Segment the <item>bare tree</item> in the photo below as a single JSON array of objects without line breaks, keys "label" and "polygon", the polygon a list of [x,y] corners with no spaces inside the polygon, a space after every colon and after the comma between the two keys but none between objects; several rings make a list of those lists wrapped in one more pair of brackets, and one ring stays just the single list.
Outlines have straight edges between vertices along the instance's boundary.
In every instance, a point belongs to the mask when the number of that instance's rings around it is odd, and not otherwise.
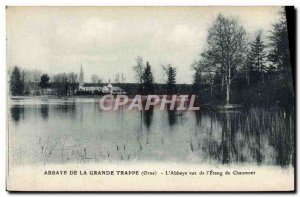
[{"label": "bare tree", "polygon": [[121,83],[124,83],[126,79],[126,78],[123,72],[121,74]]},{"label": "bare tree", "polygon": [[69,90],[68,77],[66,73],[60,73],[53,75],[51,78],[53,82],[53,88],[56,95],[61,95],[59,96],[66,95],[67,95]]},{"label": "bare tree", "polygon": [[93,74],[91,77],[91,82],[93,83],[97,83],[102,82],[102,81],[98,75],[97,74]]},{"label": "bare tree", "polygon": [[42,73],[41,71],[36,69],[32,70],[26,69],[22,69],[22,79],[24,83],[24,93],[29,95],[30,89],[33,94],[39,94],[40,90],[39,85],[38,85],[40,81],[41,75],[42,77]]},{"label": "bare tree", "polygon": [[114,81],[116,83],[120,83],[120,74],[118,72],[115,76]]},{"label": "bare tree", "polygon": [[31,72],[31,82],[33,82],[38,83],[40,80],[40,78],[42,74],[42,72],[36,69],[33,70],[29,72]]},{"label": "bare tree", "polygon": [[74,95],[76,91],[78,80],[78,75],[73,72],[69,73],[68,72],[67,79],[68,77],[68,82],[70,85],[71,94]]},{"label": "bare tree", "polygon": [[136,64],[133,68],[136,74],[136,78],[138,82],[138,83],[142,84],[143,82],[143,72],[145,65],[144,67],[143,58],[140,56],[139,55],[136,59]]},{"label": "bare tree", "polygon": [[208,33],[207,44],[207,49],[203,54],[202,58],[206,59],[205,61],[209,62],[219,68],[221,72],[222,78],[222,84],[224,83],[226,86],[226,104],[230,104],[230,99],[231,81],[236,77],[237,71],[243,64],[245,59],[246,41],[245,37],[246,35],[245,29],[240,24],[237,18],[231,17],[226,17],[221,14],[219,14],[209,29]]}]

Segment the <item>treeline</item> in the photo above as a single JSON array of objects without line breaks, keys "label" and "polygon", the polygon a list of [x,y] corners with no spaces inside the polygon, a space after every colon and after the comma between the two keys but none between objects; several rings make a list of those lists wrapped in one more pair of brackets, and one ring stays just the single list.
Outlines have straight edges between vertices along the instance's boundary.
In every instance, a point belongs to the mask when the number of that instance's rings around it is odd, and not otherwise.
[{"label": "treeline", "polygon": [[[19,67],[15,66],[12,70],[9,83],[10,83],[10,89],[11,95],[15,96],[38,95],[56,95],[60,96],[75,95],[77,94],[78,84],[78,75],[72,72],[70,73],[59,73],[54,75],[50,77],[48,74],[35,70],[30,71],[28,70],[23,70]],[[153,78],[149,62],[147,62],[147,66],[145,68],[145,72],[142,72],[141,77],[141,83],[125,83],[123,82],[113,83],[113,86],[117,86],[125,90],[129,95],[140,94],[166,94],[175,93],[175,86],[177,90],[176,93],[186,94],[190,94],[192,86],[187,84],[179,84],[175,85],[175,70],[170,71],[168,70],[174,69],[169,65],[165,68],[167,73],[174,73],[170,77],[169,84],[155,84]],[[102,83],[102,81],[97,78],[97,82],[92,84],[102,86],[107,85],[107,83]],[[96,79],[96,75],[92,75],[92,79]],[[84,94],[93,94],[88,92]]]},{"label": "treeline", "polygon": [[285,13],[283,10],[280,14],[280,19],[274,24],[272,30],[268,35],[264,35],[262,30],[257,31],[255,38],[252,40],[247,40],[247,32],[237,18],[229,17],[219,14],[209,28],[206,45],[200,56],[199,60],[193,64],[194,71],[193,90],[201,95],[202,101],[211,105],[220,104],[241,103],[245,105],[271,105],[275,103],[282,105],[293,105],[294,98],[292,73],[290,61],[288,38],[287,23]]},{"label": "treeline", "polygon": [[[113,83],[113,86],[117,86],[123,89],[127,92],[127,95],[132,95],[141,94],[141,85],[138,83]],[[148,94],[165,95],[170,94],[169,86],[168,84],[154,83],[151,85],[153,86],[153,90]],[[176,92],[173,93],[176,94],[188,95],[193,94],[192,84],[176,84]]]},{"label": "treeline", "polygon": [[9,84],[10,82],[10,91],[11,95],[15,96],[38,95],[56,95],[60,96],[69,95],[75,95],[78,85],[78,75],[72,72],[68,73],[59,73],[52,76],[51,77],[47,74],[41,72],[37,70],[23,70],[17,66],[14,66],[11,72],[10,79]]}]

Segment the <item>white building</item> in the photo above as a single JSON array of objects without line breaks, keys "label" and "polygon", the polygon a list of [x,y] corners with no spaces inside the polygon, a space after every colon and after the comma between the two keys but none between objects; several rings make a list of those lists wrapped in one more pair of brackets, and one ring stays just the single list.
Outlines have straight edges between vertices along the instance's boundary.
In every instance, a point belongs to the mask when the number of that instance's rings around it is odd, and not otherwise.
[{"label": "white building", "polygon": [[81,65],[81,67],[79,77],[79,84],[78,91],[88,92],[93,93],[99,92],[106,94],[126,94],[126,93],[123,89],[119,87],[115,87],[111,84],[110,79],[108,85],[104,86],[100,85],[102,84],[94,83],[85,83],[84,80],[84,75],[83,70]]}]

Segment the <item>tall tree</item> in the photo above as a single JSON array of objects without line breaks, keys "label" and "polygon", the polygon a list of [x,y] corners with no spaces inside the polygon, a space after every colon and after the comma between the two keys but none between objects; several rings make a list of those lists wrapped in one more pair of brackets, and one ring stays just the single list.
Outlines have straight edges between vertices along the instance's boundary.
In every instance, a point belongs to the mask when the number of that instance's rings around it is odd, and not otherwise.
[{"label": "tall tree", "polygon": [[[286,19],[285,12],[283,9],[280,13],[281,15],[280,19],[274,24],[273,25],[273,29],[269,38],[270,42],[269,46],[271,50],[270,51],[268,58],[277,68],[279,70],[285,73],[288,80],[292,78],[291,72],[290,57],[288,38],[287,24]],[[292,82],[291,79],[290,82]]]},{"label": "tall tree", "polygon": [[15,96],[23,95],[24,91],[24,82],[21,76],[20,69],[19,67],[15,66],[13,69],[11,76],[10,83],[10,87],[11,93],[14,97]]},{"label": "tall tree", "polygon": [[[192,67],[195,71],[194,80],[193,85],[194,83],[194,88],[200,88],[201,84],[206,83],[206,84],[210,84],[210,96],[212,99],[213,88],[214,82],[214,78],[216,75],[218,64],[211,55],[209,51],[205,51],[201,53],[200,60],[192,65]],[[198,92],[199,94],[199,90],[195,90]]]},{"label": "tall tree", "polygon": [[67,75],[67,80],[69,84],[71,93],[73,95],[75,95],[76,90],[78,87],[78,81],[79,83],[78,78],[78,74],[76,74],[73,72],[69,73]]},{"label": "tall tree", "polygon": [[196,67],[194,67],[195,72],[193,78],[193,92],[198,93],[196,94],[200,94],[200,89],[202,80],[201,69],[200,70],[198,66]]},{"label": "tall tree", "polygon": [[39,84],[39,85],[42,89],[42,92],[44,92],[44,89],[49,87],[49,79],[50,79],[48,75],[47,74],[43,74],[41,77]]},{"label": "tall tree", "polygon": [[147,62],[143,72],[142,75],[142,90],[144,94],[151,94],[154,92],[154,88],[153,81],[154,83],[153,75],[151,69],[151,65]]},{"label": "tall tree", "polygon": [[167,90],[168,94],[174,94],[176,91],[176,68],[174,67],[170,64],[166,65],[162,65],[163,71],[164,69],[165,74],[167,77],[166,83],[167,85]]},{"label": "tall tree", "polygon": [[261,82],[264,83],[264,73],[266,70],[266,61],[267,55],[265,49],[266,47],[263,41],[262,40],[262,32],[259,32],[256,37],[254,41],[250,44],[251,48],[247,56],[246,67],[247,65],[248,74],[251,82],[255,82],[259,81],[257,77],[258,77],[260,76]]},{"label": "tall tree", "polygon": [[136,78],[139,84],[142,84],[143,82],[143,73],[144,67],[143,58],[140,56],[139,55],[136,59],[136,64],[133,68],[134,72],[135,70]]},{"label": "tall tree", "polygon": [[269,60],[273,62],[278,68],[282,70],[286,70],[289,69],[290,65],[289,58],[289,48],[288,39],[287,24],[285,14],[286,13],[282,10],[280,13],[281,15],[280,19],[275,23],[273,25],[273,30],[269,38],[270,40],[270,48],[271,48],[269,56]]},{"label": "tall tree", "polygon": [[208,43],[206,53],[216,67],[220,67],[222,75],[222,83],[225,83],[226,87],[226,104],[230,104],[231,81],[236,77],[237,71],[243,64],[245,57],[246,43],[245,38],[246,33],[244,27],[238,22],[237,18],[231,17],[226,17],[221,14],[219,14],[213,23],[208,30],[207,45]]},{"label": "tall tree", "polygon": [[69,91],[69,87],[68,78],[66,73],[59,73],[57,74],[52,77],[53,83],[53,87],[56,95],[62,96],[63,95],[68,95]]},{"label": "tall tree", "polygon": [[290,62],[290,55],[289,48],[287,23],[284,8],[280,13],[280,17],[277,22],[273,25],[273,29],[269,38],[270,40],[269,44],[270,50],[268,58],[272,63],[275,69],[274,68],[276,75],[276,79],[274,88],[275,92],[274,94],[280,103],[287,106],[293,105],[294,95],[293,79],[291,63]]},{"label": "tall tree", "polygon": [[136,65],[134,65],[133,70],[134,70],[136,79],[139,85],[138,92],[142,92],[143,90],[143,85],[142,87],[143,81],[143,76],[144,66],[145,68],[144,64],[143,59],[141,56],[137,56],[136,61]]}]

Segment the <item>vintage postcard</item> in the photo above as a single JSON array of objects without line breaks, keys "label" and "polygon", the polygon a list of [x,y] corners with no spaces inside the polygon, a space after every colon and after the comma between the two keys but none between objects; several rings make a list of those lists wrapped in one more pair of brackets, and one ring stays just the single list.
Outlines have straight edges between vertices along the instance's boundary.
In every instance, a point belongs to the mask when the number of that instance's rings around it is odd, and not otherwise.
[{"label": "vintage postcard", "polygon": [[8,6],[6,10],[7,90],[7,191],[198,191],[295,191],[295,98],[293,82],[293,71],[289,41],[289,33],[286,7],[281,7],[150,7],[60,7]]}]

